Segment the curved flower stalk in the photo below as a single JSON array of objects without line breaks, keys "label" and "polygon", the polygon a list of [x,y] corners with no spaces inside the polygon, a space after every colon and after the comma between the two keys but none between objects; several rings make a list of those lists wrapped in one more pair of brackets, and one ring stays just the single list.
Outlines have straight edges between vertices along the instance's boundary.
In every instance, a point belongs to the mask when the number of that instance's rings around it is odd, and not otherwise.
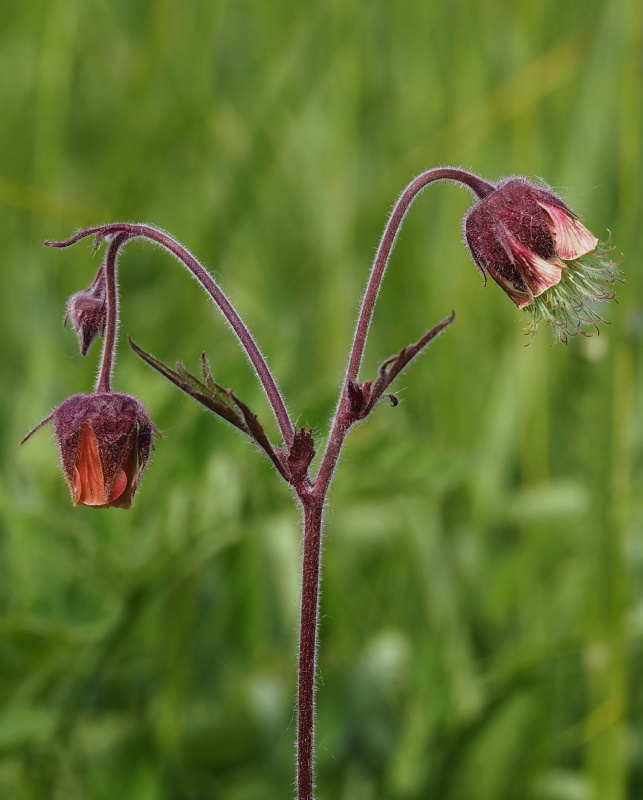
[{"label": "curved flower stalk", "polygon": [[109,334],[113,337],[113,341],[106,339],[103,352],[103,363],[100,376],[105,380],[114,358],[117,327],[117,295],[115,283],[115,263],[120,249],[126,244],[136,239],[145,239],[168,251],[194,277],[221,312],[233,331],[254,369],[270,404],[286,444],[291,445],[294,434],[294,428],[281,394],[263,356],[250,332],[231,302],[211,275],[186,248],[165,232],[152,226],[129,223],[115,223],[82,230],[67,240],[59,242],[45,241],[48,247],[67,248],[90,236],[95,236],[94,248],[98,248],[102,242],[108,241],[107,265],[105,269],[109,295],[115,299],[107,307],[112,316],[107,325]]},{"label": "curved flower stalk", "polygon": [[104,336],[101,363],[94,394],[70,397],[25,438],[53,419],[62,465],[74,504],[128,508],[149,459],[155,428],[141,404],[129,395],[113,392],[111,384],[118,329],[117,259],[123,247],[134,239],[146,239],[167,250],[194,276],[225,317],[254,368],[278,424],[284,443],[274,446],[253,413],[232,391],[215,382],[204,353],[201,357],[201,377],[191,374],[179,361],[173,370],[129,340],[139,356],[192,398],[242,432],[271,460],[281,478],[293,488],[304,521],[297,705],[297,800],[313,800],[315,707],[319,597],[324,506],[343,445],[352,426],[368,417],[382,400],[398,405],[390,389],[396,377],[455,319],[452,312],[415,342],[383,362],[374,381],[359,381],[359,371],[378,294],[398,234],[408,210],[421,191],[434,182],[447,181],[463,185],[477,200],[464,219],[465,238],[476,266],[485,276],[490,275],[518,307],[533,312],[532,329],[542,320],[553,325],[555,338],[563,340],[581,331],[582,324],[600,321],[592,302],[614,297],[611,285],[619,276],[599,242],[555,194],[519,177],[492,184],[471,173],[456,168],[437,168],[421,174],[406,187],[393,209],[380,242],[361,306],[339,397],[317,475],[309,474],[316,447],[311,431],[293,425],[272,373],[244,322],[208,271],[175,239],[154,227],[121,222],[85,229],[64,242],[46,242],[51,247],[66,248],[89,236],[95,236],[95,247],[107,242],[106,258],[89,289],[71,296],[66,311],[78,336],[81,353],[86,353],[94,338]]}]

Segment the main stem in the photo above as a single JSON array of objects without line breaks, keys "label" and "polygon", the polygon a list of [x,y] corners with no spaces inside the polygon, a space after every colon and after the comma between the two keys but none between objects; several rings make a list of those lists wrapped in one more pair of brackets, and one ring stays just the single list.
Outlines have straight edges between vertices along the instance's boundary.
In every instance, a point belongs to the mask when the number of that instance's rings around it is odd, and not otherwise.
[{"label": "main stem", "polygon": [[300,495],[303,515],[302,595],[299,642],[298,707],[297,756],[297,800],[313,800],[314,778],[314,737],[318,623],[319,591],[320,582],[323,499],[313,494]]},{"label": "main stem", "polygon": [[380,287],[399,231],[410,207],[421,191],[433,182],[444,180],[462,183],[478,200],[486,196],[496,188],[472,173],[452,168],[436,168],[421,174],[408,185],[393,208],[378,248],[359,313],[343,385],[319,471],[313,486],[298,492],[303,512],[303,546],[302,591],[299,650],[297,758],[297,800],[313,800],[314,776],[314,738],[316,661],[319,596],[321,568],[322,516],[325,501],[347,433],[356,420],[351,405],[348,391],[349,383],[357,381],[367,337]]}]

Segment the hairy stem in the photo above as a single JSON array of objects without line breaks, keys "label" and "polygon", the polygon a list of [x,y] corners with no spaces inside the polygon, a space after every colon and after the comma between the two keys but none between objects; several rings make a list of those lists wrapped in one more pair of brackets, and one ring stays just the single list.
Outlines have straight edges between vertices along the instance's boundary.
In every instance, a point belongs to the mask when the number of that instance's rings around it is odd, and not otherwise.
[{"label": "hairy stem", "polygon": [[354,420],[350,420],[350,406],[348,394],[349,383],[357,381],[368,333],[381,284],[397,237],[409,208],[420,193],[430,184],[439,181],[448,181],[461,183],[479,200],[495,190],[495,186],[464,170],[446,167],[428,170],[417,177],[406,187],[393,208],[378,247],[359,313],[339,401],[331,426],[326,448],[316,481],[316,489],[325,494],[331,482],[348,429]]},{"label": "hairy stem", "polygon": [[[304,519],[302,589],[299,658],[297,760],[297,800],[313,800],[314,776],[314,740],[316,660],[319,594],[321,570],[322,512],[343,444],[351,427],[358,419],[350,398],[349,385],[357,381],[367,336],[379,290],[398,233],[408,210],[419,193],[432,182],[443,180],[457,181],[463,184],[479,199],[494,191],[494,186],[465,171],[449,168],[437,168],[424,173],[410,183],[399,198],[391,214],[378,248],[360,310],[343,384],[322,462],[313,487],[308,493],[299,493]],[[452,315],[429,333],[429,340],[452,321]],[[416,347],[427,344],[422,338]]]},{"label": "hairy stem", "polygon": [[220,310],[233,330],[252,364],[266,394],[288,449],[288,458],[294,463],[288,479],[298,495],[303,517],[303,541],[297,708],[297,800],[313,800],[315,703],[323,509],[343,444],[352,425],[367,415],[389,384],[414,356],[452,320],[450,316],[397,356],[385,362],[375,387],[379,391],[366,411],[355,404],[355,393],[363,390],[357,382],[367,337],[380,287],[398,234],[407,212],[419,193],[431,183],[444,180],[462,183],[478,198],[483,198],[495,189],[493,185],[466,171],[452,168],[436,168],[421,174],[408,185],[394,206],[379,245],[361,305],[343,383],[322,461],[314,484],[308,478],[309,459],[303,458],[307,451],[296,437],[292,422],[273,377],[251,334],[230,302],[208,271],[181,245],[166,233],[147,225],[120,223],[86,229],[64,242],[46,242],[50,246],[67,247],[87,236],[96,235],[96,246],[105,238],[110,237],[106,266],[106,278],[108,318],[97,391],[111,391],[111,374],[117,329],[116,262],[119,248],[135,238],[147,239],[169,251],[196,279]]},{"label": "hairy stem", "polygon": [[299,642],[297,760],[297,800],[313,800],[314,778],[314,748],[315,692],[317,661],[318,615],[321,557],[323,499],[313,494],[300,496],[302,502],[303,522],[302,591]]},{"label": "hairy stem", "polygon": [[378,248],[360,310],[345,378],[345,382],[357,380],[366,340],[379,290],[398,234],[408,210],[421,191],[433,182],[445,180],[462,183],[480,200],[495,189],[493,185],[466,171],[452,168],[434,168],[421,174],[408,185],[396,203],[387,223]]},{"label": "hairy stem", "polygon": [[119,248],[126,242],[128,238],[126,234],[120,234],[110,242],[105,263],[106,299],[107,309],[106,322],[100,366],[94,389],[95,393],[107,393],[112,391],[112,375],[117,343],[118,325],[118,294],[116,272],[117,257]]}]

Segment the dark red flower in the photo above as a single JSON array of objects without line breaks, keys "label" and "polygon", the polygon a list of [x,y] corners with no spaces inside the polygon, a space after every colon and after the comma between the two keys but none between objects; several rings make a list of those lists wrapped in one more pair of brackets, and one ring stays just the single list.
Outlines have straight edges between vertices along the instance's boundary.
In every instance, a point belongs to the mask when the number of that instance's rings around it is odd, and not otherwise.
[{"label": "dark red flower", "polygon": [[141,403],[130,395],[122,393],[103,393],[99,394],[79,394],[71,396],[27,436],[24,441],[48,421],[52,421],[62,467],[74,504],[103,508],[112,507],[129,508],[153,448],[153,434],[157,431]]},{"label": "dark red flower", "polygon": [[474,261],[483,274],[489,274],[521,309],[529,307],[534,312],[534,325],[542,319],[552,324],[556,336],[563,340],[579,331],[581,324],[602,321],[585,301],[611,299],[615,296],[609,286],[616,278],[613,263],[607,258],[608,252],[556,194],[521,178],[509,178],[499,183],[496,188],[474,205],[465,217],[465,237]]}]

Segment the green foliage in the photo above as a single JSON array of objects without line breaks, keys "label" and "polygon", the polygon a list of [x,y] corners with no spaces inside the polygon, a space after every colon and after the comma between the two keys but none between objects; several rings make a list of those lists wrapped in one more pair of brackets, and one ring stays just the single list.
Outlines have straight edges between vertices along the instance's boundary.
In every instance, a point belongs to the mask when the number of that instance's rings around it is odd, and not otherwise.
[{"label": "green foliage", "polygon": [[[521,331],[528,321],[495,285],[482,289],[457,229],[470,197],[452,186],[433,186],[414,207],[399,240],[377,311],[362,379],[376,379],[377,366],[456,308],[456,322],[399,380],[397,409],[384,405],[351,435],[328,508],[322,611],[318,740],[319,800],[634,800],[643,794],[641,646],[643,633],[642,460],[641,95],[641,5],[636,0],[532,3],[324,0],[314,3],[207,0],[86,3],[81,0],[31,0],[5,9],[0,37],[2,287],[0,309],[3,338],[0,446],[0,795],[18,800],[270,800],[292,796],[299,533],[291,498],[266,458],[121,347],[114,388],[139,396],[164,435],[132,511],[73,509],[57,467],[54,444],[45,434],[17,447],[31,425],[70,394],[91,389],[97,346],[83,359],[60,324],[67,296],[90,283],[98,263],[86,245],[55,253],[40,246],[85,225],[130,219],[154,223],[172,232],[216,272],[261,345],[299,423],[324,436],[372,254],[394,197],[414,174],[436,164],[463,165],[492,180],[514,173],[546,178],[599,238],[608,236],[626,257],[618,304],[600,308],[612,323],[594,338],[554,347],[545,327],[527,349]],[[205,349],[217,383],[244,399],[276,438],[269,411],[230,334],[195,284],[162,252],[134,243],[121,259],[122,330],[164,361],[196,370]]]}]

